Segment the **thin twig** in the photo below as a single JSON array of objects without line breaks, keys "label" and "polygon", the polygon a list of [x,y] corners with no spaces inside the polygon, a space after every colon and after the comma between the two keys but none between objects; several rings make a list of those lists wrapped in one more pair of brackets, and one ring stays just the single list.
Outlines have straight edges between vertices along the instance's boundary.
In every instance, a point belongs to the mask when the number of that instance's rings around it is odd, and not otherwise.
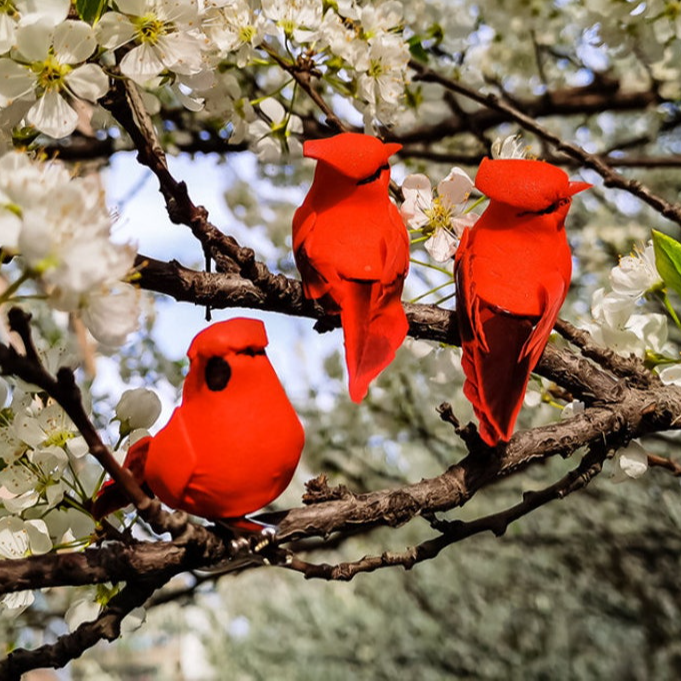
[{"label": "thin twig", "polygon": [[414,80],[436,83],[450,90],[466,97],[488,108],[503,114],[510,120],[514,121],[554,146],[560,151],[603,176],[605,186],[622,189],[637,197],[652,207],[663,216],[681,225],[681,205],[671,203],[653,192],[638,181],[628,179],[618,173],[598,156],[587,152],[576,144],[564,141],[534,119],[494,94],[484,94],[460,82],[446,77],[414,61],[409,63],[416,72]]}]

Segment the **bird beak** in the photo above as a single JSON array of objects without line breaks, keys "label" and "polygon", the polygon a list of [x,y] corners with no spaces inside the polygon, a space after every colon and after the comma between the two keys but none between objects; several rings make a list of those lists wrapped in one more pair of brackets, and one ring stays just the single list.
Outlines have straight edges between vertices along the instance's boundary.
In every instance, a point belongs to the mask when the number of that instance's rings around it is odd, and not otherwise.
[{"label": "bird beak", "polygon": [[385,151],[387,155],[386,158],[388,158],[402,149],[402,145],[398,143],[384,143]]},{"label": "bird beak", "polygon": [[569,183],[568,194],[570,197],[580,192],[588,189],[592,187],[593,185],[589,183],[585,182],[572,181]]}]

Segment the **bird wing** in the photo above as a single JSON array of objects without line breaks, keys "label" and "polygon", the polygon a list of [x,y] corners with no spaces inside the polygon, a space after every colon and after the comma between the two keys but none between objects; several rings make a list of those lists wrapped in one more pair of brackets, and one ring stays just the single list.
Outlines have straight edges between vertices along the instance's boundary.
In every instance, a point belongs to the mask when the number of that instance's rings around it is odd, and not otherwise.
[{"label": "bird wing", "polygon": [[[128,505],[130,501],[115,481],[109,480],[101,488],[93,504],[92,513],[96,519],[100,519]],[[143,485],[144,481],[144,468],[148,452],[151,437],[145,437],[130,446],[122,467],[130,470],[138,484]]]},{"label": "bird wing", "polygon": [[201,454],[194,449],[200,445],[200,438],[192,438],[188,429],[191,424],[186,423],[185,412],[181,404],[173,413],[169,422],[150,442],[144,472],[145,479],[154,493],[165,503],[173,508],[186,508],[185,490],[196,467],[197,458]]},{"label": "bird wing", "polygon": [[557,272],[541,283],[542,313],[538,318],[511,314],[489,303],[478,295],[471,272],[471,263],[474,257],[467,249],[468,236],[465,232],[456,258],[457,312],[462,343],[462,367],[466,376],[464,392],[471,403],[480,422],[480,434],[488,444],[495,445],[499,440],[508,441],[512,435],[515,422],[520,411],[530,374],[541,356],[566,294],[566,284]]},{"label": "bird wing", "polygon": [[543,312],[532,333],[523,347],[520,358],[522,360],[527,357],[529,359],[530,369],[534,369],[542,354],[557,319],[561,307],[567,294],[567,288],[565,280],[557,273],[550,277],[544,279],[541,283],[541,293],[543,300]]},{"label": "bird wing", "polygon": [[457,299],[457,313],[462,344],[462,367],[466,376],[464,393],[471,403],[480,423],[480,436],[492,447],[500,440],[508,441],[512,435],[515,421],[520,410],[531,369],[529,355],[521,356],[533,331],[533,319],[511,315],[489,304],[478,295],[472,273],[472,263],[475,257],[467,247],[469,243],[469,233],[465,231],[456,256],[455,269]]}]

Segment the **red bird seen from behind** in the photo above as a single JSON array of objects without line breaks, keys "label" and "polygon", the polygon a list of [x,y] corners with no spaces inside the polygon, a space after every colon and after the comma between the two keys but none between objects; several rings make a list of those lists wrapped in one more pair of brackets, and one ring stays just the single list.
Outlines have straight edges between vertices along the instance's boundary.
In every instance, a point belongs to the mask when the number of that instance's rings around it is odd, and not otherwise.
[{"label": "red bird seen from behind", "polygon": [[[144,483],[168,506],[208,518],[235,518],[258,510],[279,496],[289,484],[299,460],[304,442],[303,428],[265,352],[267,337],[263,323],[257,320],[239,318],[213,324],[195,337],[188,351],[190,366],[183,388],[182,403],[175,410],[166,426],[155,436],[142,439],[130,447],[124,465],[131,470],[140,484]],[[95,505],[95,515],[100,517],[128,503],[111,484],[103,490]]]},{"label": "red bird seen from behind", "polygon": [[355,133],[344,133],[331,138],[304,142],[304,156],[318,160],[314,180],[303,204],[295,213],[293,221],[293,249],[306,297],[320,301],[329,314],[340,314],[343,329],[351,399],[359,403],[366,395],[369,384],[393,359],[407,332],[408,324],[401,302],[401,294],[409,263],[409,238],[398,211],[389,198],[390,171],[387,159],[401,148],[400,144],[384,143],[371,136]]},{"label": "red bird seen from behind", "polygon": [[544,162],[524,159],[483,159],[476,178],[476,187],[490,199],[489,206],[474,226],[464,232],[455,260],[457,311],[463,351],[462,366],[466,376],[464,392],[472,404],[480,423],[480,434],[488,445],[510,440],[524,396],[530,374],[541,356],[568,290],[571,276],[571,255],[564,228],[564,223],[573,195],[589,187],[587,183],[570,181],[563,171]]}]

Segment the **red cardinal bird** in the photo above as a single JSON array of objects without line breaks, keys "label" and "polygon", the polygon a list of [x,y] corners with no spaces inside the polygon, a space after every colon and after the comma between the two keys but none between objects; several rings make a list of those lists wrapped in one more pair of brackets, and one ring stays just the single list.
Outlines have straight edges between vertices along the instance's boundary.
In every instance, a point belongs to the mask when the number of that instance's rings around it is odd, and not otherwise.
[{"label": "red cardinal bird", "polygon": [[359,403],[367,393],[369,383],[392,361],[407,332],[408,324],[401,302],[401,294],[409,263],[409,238],[398,211],[389,198],[388,189],[390,178],[388,158],[402,147],[398,144],[386,144],[371,136],[355,133],[344,133],[331,138],[304,142],[304,156],[318,160],[313,183],[303,204],[295,213],[293,221],[293,251],[302,277],[304,292],[308,298],[319,299],[328,314],[340,313],[344,336],[351,399]]},{"label": "red cardinal bird", "polygon": [[462,366],[466,376],[464,392],[472,404],[480,423],[480,435],[490,446],[510,439],[531,372],[541,356],[568,290],[571,276],[571,255],[564,228],[564,223],[573,195],[592,186],[582,182],[571,182],[562,170],[541,161],[519,159],[495,160],[483,159],[476,178],[476,187],[490,199],[489,206],[473,227],[464,232],[455,260],[457,310],[463,351]]},{"label": "red cardinal bird", "polygon": [[[280,383],[265,353],[267,338],[263,323],[257,320],[240,318],[213,324],[195,337],[188,351],[190,366],[184,385],[182,403],[173,413],[167,425],[155,436],[142,439],[130,447],[124,465],[131,470],[140,484],[144,483],[168,506],[208,518],[236,518],[260,509],[280,495],[289,483],[299,460],[304,441],[303,428]],[[94,516],[100,517],[128,503],[114,483],[104,488],[95,504]]]}]

